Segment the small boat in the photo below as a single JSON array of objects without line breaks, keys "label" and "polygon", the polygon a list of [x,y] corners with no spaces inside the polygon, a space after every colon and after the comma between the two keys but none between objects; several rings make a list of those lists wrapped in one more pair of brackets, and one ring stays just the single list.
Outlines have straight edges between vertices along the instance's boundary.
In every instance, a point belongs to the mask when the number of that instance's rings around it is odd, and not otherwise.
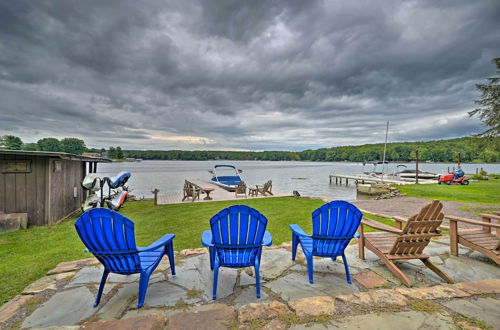
[{"label": "small boat", "polygon": [[[229,191],[234,191],[241,181],[242,181],[239,174],[243,171],[239,169],[232,165],[215,165],[213,169],[209,171],[212,175],[211,182]],[[229,175],[234,174],[235,175]]]},{"label": "small boat", "polygon": [[[385,165],[389,164],[389,162],[387,161],[373,161],[371,162],[363,162],[363,173],[367,175],[374,176],[379,176],[384,174],[384,170],[383,170]],[[364,171],[364,168],[366,164],[370,164],[373,165],[373,169],[370,171]],[[377,165],[381,165],[382,163],[382,171],[377,171]]]},{"label": "small boat", "polygon": [[[393,175],[406,179],[415,179],[417,171],[415,170],[411,170],[407,169],[405,165],[398,165],[397,169],[398,171]],[[422,171],[418,170],[418,175],[419,179],[436,179],[438,178],[438,174],[430,172]],[[400,167],[402,167],[406,169],[401,170],[400,171]]]}]

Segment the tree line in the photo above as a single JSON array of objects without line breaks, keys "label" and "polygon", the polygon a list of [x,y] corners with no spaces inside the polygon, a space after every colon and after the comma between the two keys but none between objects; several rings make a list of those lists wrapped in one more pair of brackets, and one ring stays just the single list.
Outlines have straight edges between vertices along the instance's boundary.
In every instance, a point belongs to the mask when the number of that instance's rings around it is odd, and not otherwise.
[{"label": "tree line", "polygon": [[[283,161],[340,161],[363,162],[382,160],[384,144],[369,144],[357,146],[343,146],[295,152],[285,151],[264,151],[260,152],[242,151],[194,151],[172,150],[165,151],[157,150],[124,150],[124,156],[128,158],[137,158],[149,160],[256,160]],[[419,149],[419,157],[420,161],[443,162],[456,162],[459,151],[463,162],[500,162],[500,151],[476,136],[463,138],[422,142],[400,142],[387,144],[386,160],[406,162],[415,160],[415,151]]]},{"label": "tree line", "polygon": [[[83,140],[75,138],[66,138],[59,140],[55,138],[43,138],[34,143],[23,143],[19,137],[11,136],[3,136],[0,140],[0,146],[6,149],[36,151],[65,152],[80,155],[84,152],[96,153],[103,157],[112,159],[135,158],[150,160],[229,160],[284,161],[340,161],[363,162],[382,160],[383,156],[384,144],[368,144],[357,146],[342,146],[329,148],[311,149],[297,152],[287,151],[263,151],[259,152],[247,151],[207,151],[163,150],[124,150],[119,146],[106,149],[87,148]],[[454,139],[419,142],[405,142],[387,143],[386,160],[391,161],[407,162],[415,160],[415,151],[419,149],[419,157],[421,161],[441,162],[456,162],[459,151],[463,162],[500,162],[500,151],[497,143],[492,143],[491,138],[467,137]]]}]

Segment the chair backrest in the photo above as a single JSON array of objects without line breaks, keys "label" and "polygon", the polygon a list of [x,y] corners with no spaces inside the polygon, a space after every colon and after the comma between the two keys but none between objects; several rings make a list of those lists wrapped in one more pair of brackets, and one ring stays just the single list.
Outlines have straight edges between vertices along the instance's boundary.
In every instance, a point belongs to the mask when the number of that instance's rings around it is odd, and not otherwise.
[{"label": "chair backrest", "polygon": [[236,267],[254,266],[255,258],[260,256],[262,246],[261,245],[268,221],[266,217],[258,211],[250,207],[243,205],[234,205],[222,210],[211,218],[210,223],[215,247],[219,260],[221,266]]},{"label": "chair backrest", "polygon": [[396,240],[389,254],[401,254],[405,255],[412,254],[421,254],[423,250],[429,243],[432,237],[440,236],[439,227],[442,223],[444,216],[442,210],[443,206],[441,202],[437,200],[434,200],[422,208],[419,213],[415,214],[409,218],[403,232]]},{"label": "chair backrest", "polygon": [[236,188],[236,191],[235,189],[236,194],[245,194],[246,192],[247,187],[244,181],[240,181],[240,182]]},{"label": "chair backrest", "polygon": [[271,192],[272,188],[272,180],[270,180],[265,184],[264,185],[263,190],[266,192]]},{"label": "chair backrest", "polygon": [[362,213],[357,207],[350,203],[345,201],[336,200],[325,204],[318,208],[312,214],[312,218],[313,232],[312,236],[313,240],[313,256],[334,257],[341,255],[346,247],[354,236],[360,224],[362,217]]},{"label": "chair backrest", "polygon": [[75,223],[75,227],[79,236],[86,247],[104,266],[109,271],[122,274],[128,274],[140,272],[140,261],[136,245],[134,231],[134,223],[116,211],[104,208],[97,208],[88,211],[82,214]]}]

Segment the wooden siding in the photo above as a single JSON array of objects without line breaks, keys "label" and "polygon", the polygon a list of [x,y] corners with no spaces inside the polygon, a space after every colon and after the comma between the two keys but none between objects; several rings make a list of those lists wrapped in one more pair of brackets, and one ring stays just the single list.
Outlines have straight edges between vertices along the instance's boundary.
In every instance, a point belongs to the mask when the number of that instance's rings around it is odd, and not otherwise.
[{"label": "wooden siding", "polygon": [[[78,209],[83,201],[83,188],[81,188],[81,184],[83,172],[82,162],[69,160],[57,159],[50,159],[49,164],[49,202],[48,223],[54,223],[65,217]],[[61,171],[55,171],[55,166],[56,162],[61,162]],[[77,198],[74,197],[74,187],[77,187]]]},{"label": "wooden siding", "polygon": [[0,154],[0,164],[7,160],[18,160],[22,159],[31,160],[31,173],[0,173],[0,211],[7,213],[28,213],[28,226],[45,224],[45,214],[44,210],[45,200],[46,179],[47,173],[46,169],[48,160],[47,157],[18,155],[4,155]]},{"label": "wooden siding", "polygon": [[[85,162],[74,160],[66,160],[41,156],[25,155],[14,155],[0,154],[0,169],[3,168],[3,161],[24,159],[31,160],[31,173],[0,173],[0,212],[9,213],[28,213],[28,226],[39,226],[57,222],[79,208],[85,197],[80,183],[85,175]],[[61,161],[61,172],[54,172],[54,161]],[[73,187],[77,187],[77,198],[74,197]]]}]

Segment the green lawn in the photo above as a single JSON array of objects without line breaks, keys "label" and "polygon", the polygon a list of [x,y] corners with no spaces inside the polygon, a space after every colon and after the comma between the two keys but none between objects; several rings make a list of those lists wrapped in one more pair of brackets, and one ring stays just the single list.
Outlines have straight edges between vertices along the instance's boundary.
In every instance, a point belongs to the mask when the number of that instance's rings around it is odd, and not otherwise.
[{"label": "green lawn", "polygon": [[469,186],[456,185],[434,184],[398,186],[398,189],[403,193],[409,196],[418,197],[429,199],[450,200],[467,203],[490,204],[500,204],[500,179],[491,179],[493,180],[471,181]]},{"label": "green lawn", "polygon": [[[200,247],[200,238],[203,231],[209,229],[208,222],[211,216],[227,206],[240,203],[254,207],[265,215],[269,221],[267,229],[272,233],[274,245],[291,240],[291,234],[287,224],[297,223],[307,232],[311,232],[311,212],[325,202],[319,200],[283,197],[284,198],[256,199],[203,203],[189,203],[154,206],[152,201],[128,202],[121,212],[135,222],[137,244],[145,247],[166,233],[176,233],[174,241],[175,250]],[[53,268],[60,262],[79,259],[92,256],[82,252],[84,247],[76,233],[73,225],[76,216],[55,225],[43,227],[35,227],[19,231],[0,234],[0,277],[2,281],[0,288],[0,305],[4,303],[22,291],[28,284],[45,275],[47,271]],[[374,217],[367,215],[373,219],[392,224],[392,220]]]}]

